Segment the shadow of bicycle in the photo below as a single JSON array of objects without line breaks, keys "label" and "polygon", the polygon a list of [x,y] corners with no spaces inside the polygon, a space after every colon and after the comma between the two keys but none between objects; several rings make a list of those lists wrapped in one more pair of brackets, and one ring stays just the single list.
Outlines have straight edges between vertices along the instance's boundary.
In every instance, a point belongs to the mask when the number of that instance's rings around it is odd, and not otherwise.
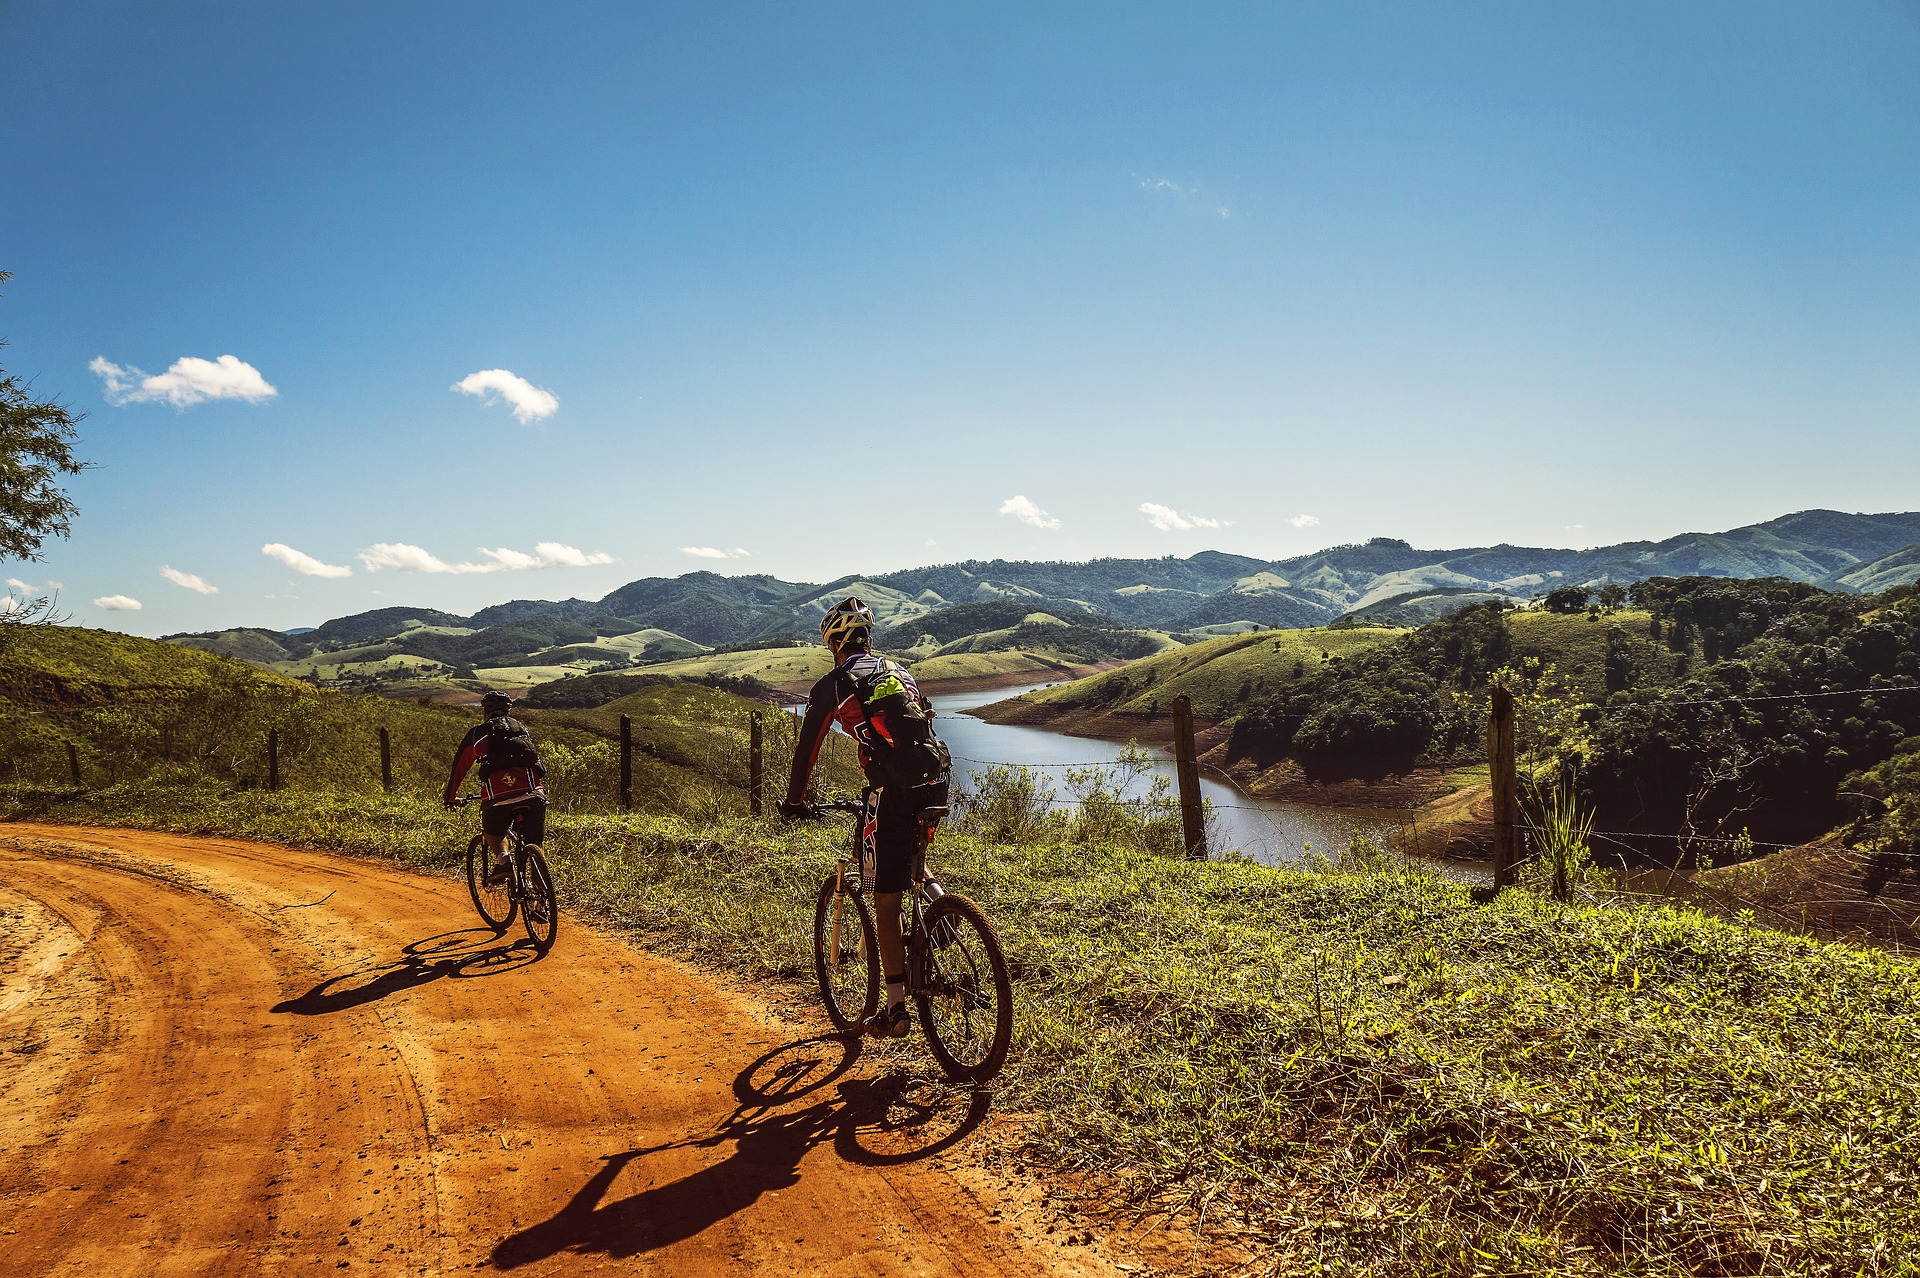
[{"label": "shadow of bicycle", "polygon": [[[613,1154],[553,1217],[502,1240],[491,1254],[495,1268],[513,1269],[567,1252],[625,1259],[696,1236],[755,1203],[764,1195],[799,1183],[801,1162],[812,1149],[830,1142],[843,1160],[867,1166],[897,1165],[926,1158],[952,1147],[981,1125],[990,1110],[990,1094],[983,1090],[897,1073],[874,1079],[849,1077],[862,1052],[859,1041],[822,1036],[789,1043],[756,1058],[733,1081],[738,1108],[713,1133],[699,1138]],[[608,1203],[603,1201],[627,1165],[669,1149],[731,1147],[725,1159],[674,1181]]]},{"label": "shadow of bicycle", "polygon": [[527,966],[544,955],[526,938],[509,943],[491,929],[474,928],[439,934],[409,943],[394,959],[327,978],[298,997],[277,1003],[270,1011],[298,1015],[323,1015],[357,1007],[443,979],[466,979],[498,975]]}]

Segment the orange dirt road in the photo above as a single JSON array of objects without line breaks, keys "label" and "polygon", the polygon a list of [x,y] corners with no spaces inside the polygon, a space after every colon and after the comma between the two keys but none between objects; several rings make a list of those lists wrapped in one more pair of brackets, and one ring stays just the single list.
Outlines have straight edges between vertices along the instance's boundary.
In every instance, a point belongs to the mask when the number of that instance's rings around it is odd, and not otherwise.
[{"label": "orange dirt road", "polygon": [[935,1166],[983,1121],[985,1100],[920,1079],[868,1076],[839,1041],[811,1039],[689,967],[652,956],[565,918],[554,953],[539,959],[519,935],[477,930],[464,885],[403,872],[379,863],[260,844],[130,831],[11,824],[0,828],[0,1252],[7,1274],[178,1275],[501,1270],[528,1273],[983,1275],[1114,1273],[1116,1262],[1052,1247],[992,1222],[997,1191],[984,1174]]}]

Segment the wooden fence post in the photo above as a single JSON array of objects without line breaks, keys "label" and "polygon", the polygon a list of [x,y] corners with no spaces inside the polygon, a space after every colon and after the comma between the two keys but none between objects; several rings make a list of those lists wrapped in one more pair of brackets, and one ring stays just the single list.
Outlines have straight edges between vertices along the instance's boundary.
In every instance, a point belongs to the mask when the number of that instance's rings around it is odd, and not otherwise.
[{"label": "wooden fence post", "polygon": [[764,712],[756,709],[751,716],[749,740],[749,769],[748,786],[750,816],[761,816],[763,809],[763,740]]},{"label": "wooden fence post", "polygon": [[270,729],[268,737],[268,788],[277,790],[279,783],[279,738],[277,729]]},{"label": "wooden fence post", "polygon": [[65,744],[73,784],[77,788],[83,786],[83,780],[76,746],[70,741]]},{"label": "wooden fence post", "polygon": [[1515,867],[1519,860],[1519,822],[1514,701],[1510,689],[1496,685],[1491,690],[1488,737],[1494,829],[1493,870],[1495,891],[1512,886]]},{"label": "wooden fence post", "polygon": [[1208,854],[1206,843],[1190,702],[1186,695],[1178,695],[1173,702],[1176,766],[1186,856],[1192,859],[1206,859]]},{"label": "wooden fence post", "polygon": [[381,776],[383,789],[390,791],[393,787],[389,728],[383,727],[378,728],[378,736]]},{"label": "wooden fence post", "polygon": [[620,799],[622,810],[631,812],[632,808],[632,746],[631,717],[622,714],[619,721],[620,733]]}]

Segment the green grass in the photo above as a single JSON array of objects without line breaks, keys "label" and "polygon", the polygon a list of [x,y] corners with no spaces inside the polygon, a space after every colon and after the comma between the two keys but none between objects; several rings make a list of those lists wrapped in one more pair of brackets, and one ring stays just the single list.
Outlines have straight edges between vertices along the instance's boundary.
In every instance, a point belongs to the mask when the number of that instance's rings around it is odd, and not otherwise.
[{"label": "green grass", "polygon": [[[68,744],[74,745],[85,781],[91,786],[160,775],[248,788],[266,784],[268,733],[278,733],[280,784],[294,791],[380,792],[378,731],[388,730],[395,786],[404,793],[429,798],[439,795],[460,737],[479,720],[473,706],[429,705],[320,689],[247,663],[174,644],[70,627],[46,627],[7,635],[0,664],[0,777],[17,783],[65,783],[69,777]],[[760,706],[712,688],[677,683],[650,686],[597,711],[523,710],[520,715],[534,730],[558,805],[580,811],[612,811],[619,803],[617,738],[620,714],[633,718],[635,802],[657,811],[745,810],[748,718]],[[785,716],[770,715],[769,751],[776,750],[789,728]],[[843,777],[852,764],[837,746],[826,757],[831,776]]]},{"label": "green grass", "polygon": [[1368,648],[1404,633],[1395,629],[1316,629],[1266,630],[1209,639],[1135,662],[1124,668],[1029,695],[1031,700],[1065,708],[1151,713],[1169,712],[1174,696],[1188,695],[1197,715],[1224,720],[1239,712],[1244,699],[1262,685],[1279,686],[1291,681],[1297,664],[1308,674],[1320,664],[1323,652],[1334,658]]},{"label": "green grass", "polygon": [[831,669],[831,656],[825,647],[786,647],[705,654],[646,666],[643,673],[674,678],[696,678],[718,675],[752,678],[773,685],[811,683]]},{"label": "green grass", "polygon": [[[1013,847],[944,832],[933,857],[948,885],[978,898],[1002,929],[1018,982],[1016,1048],[996,1104],[1033,1115],[1031,1153],[1096,1208],[1188,1204],[1264,1259],[1252,1272],[1380,1274],[1914,1274],[1920,1248],[1920,1020],[1912,1003],[1915,963],[1711,920],[1685,909],[1564,906],[1519,891],[1475,907],[1462,886],[1410,869],[1316,873],[1179,861],[1067,840]],[[559,816],[550,843],[566,908],[659,946],[807,997],[809,901],[832,856],[834,830],[728,818]],[[381,857],[448,874],[472,824],[413,799],[229,791],[139,784],[75,799],[42,790],[0,796],[7,816],[111,822],[278,840]],[[923,1049],[911,1040],[880,1057],[923,1064]]]},{"label": "green grass", "polygon": [[1648,632],[1650,613],[1637,609],[1624,609],[1594,617],[1586,613],[1556,614],[1534,609],[1507,614],[1516,658],[1537,657],[1568,678],[1579,695],[1597,702],[1605,698],[1605,655],[1609,630],[1616,625],[1626,638],[1639,676],[1651,682],[1665,682],[1673,678],[1679,658],[1663,644],[1652,639]]}]

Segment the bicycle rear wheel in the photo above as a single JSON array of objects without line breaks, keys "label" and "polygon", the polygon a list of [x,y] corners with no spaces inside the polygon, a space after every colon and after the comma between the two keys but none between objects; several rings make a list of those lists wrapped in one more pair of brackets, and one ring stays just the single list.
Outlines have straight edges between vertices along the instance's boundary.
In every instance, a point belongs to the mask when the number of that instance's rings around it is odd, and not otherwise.
[{"label": "bicycle rear wheel", "polygon": [[540,849],[536,845],[525,848],[521,861],[523,897],[520,905],[521,919],[529,938],[542,953],[550,949],[557,937],[558,923],[557,899],[549,868]]},{"label": "bicycle rear wheel", "polygon": [[880,974],[875,926],[863,893],[842,890],[839,874],[828,875],[818,894],[814,926],[814,953],[816,973],[828,1017],[838,1033],[856,1032],[877,1011],[880,993]]},{"label": "bicycle rear wheel", "polygon": [[[503,933],[513,922],[517,908],[506,881],[489,887],[484,879],[492,864],[484,838],[476,834],[468,846],[466,858],[466,876],[472,900],[483,921],[497,933]],[[509,833],[508,851],[515,851],[516,837]]]},{"label": "bicycle rear wheel", "polygon": [[967,898],[949,893],[939,898],[922,913],[922,933],[917,939],[927,960],[922,985],[914,991],[919,1018],[931,1050],[943,1069],[956,1080],[984,1083],[998,1074],[1004,1065],[1011,1042],[1013,1019],[1011,979],[1000,941],[981,908]]}]

